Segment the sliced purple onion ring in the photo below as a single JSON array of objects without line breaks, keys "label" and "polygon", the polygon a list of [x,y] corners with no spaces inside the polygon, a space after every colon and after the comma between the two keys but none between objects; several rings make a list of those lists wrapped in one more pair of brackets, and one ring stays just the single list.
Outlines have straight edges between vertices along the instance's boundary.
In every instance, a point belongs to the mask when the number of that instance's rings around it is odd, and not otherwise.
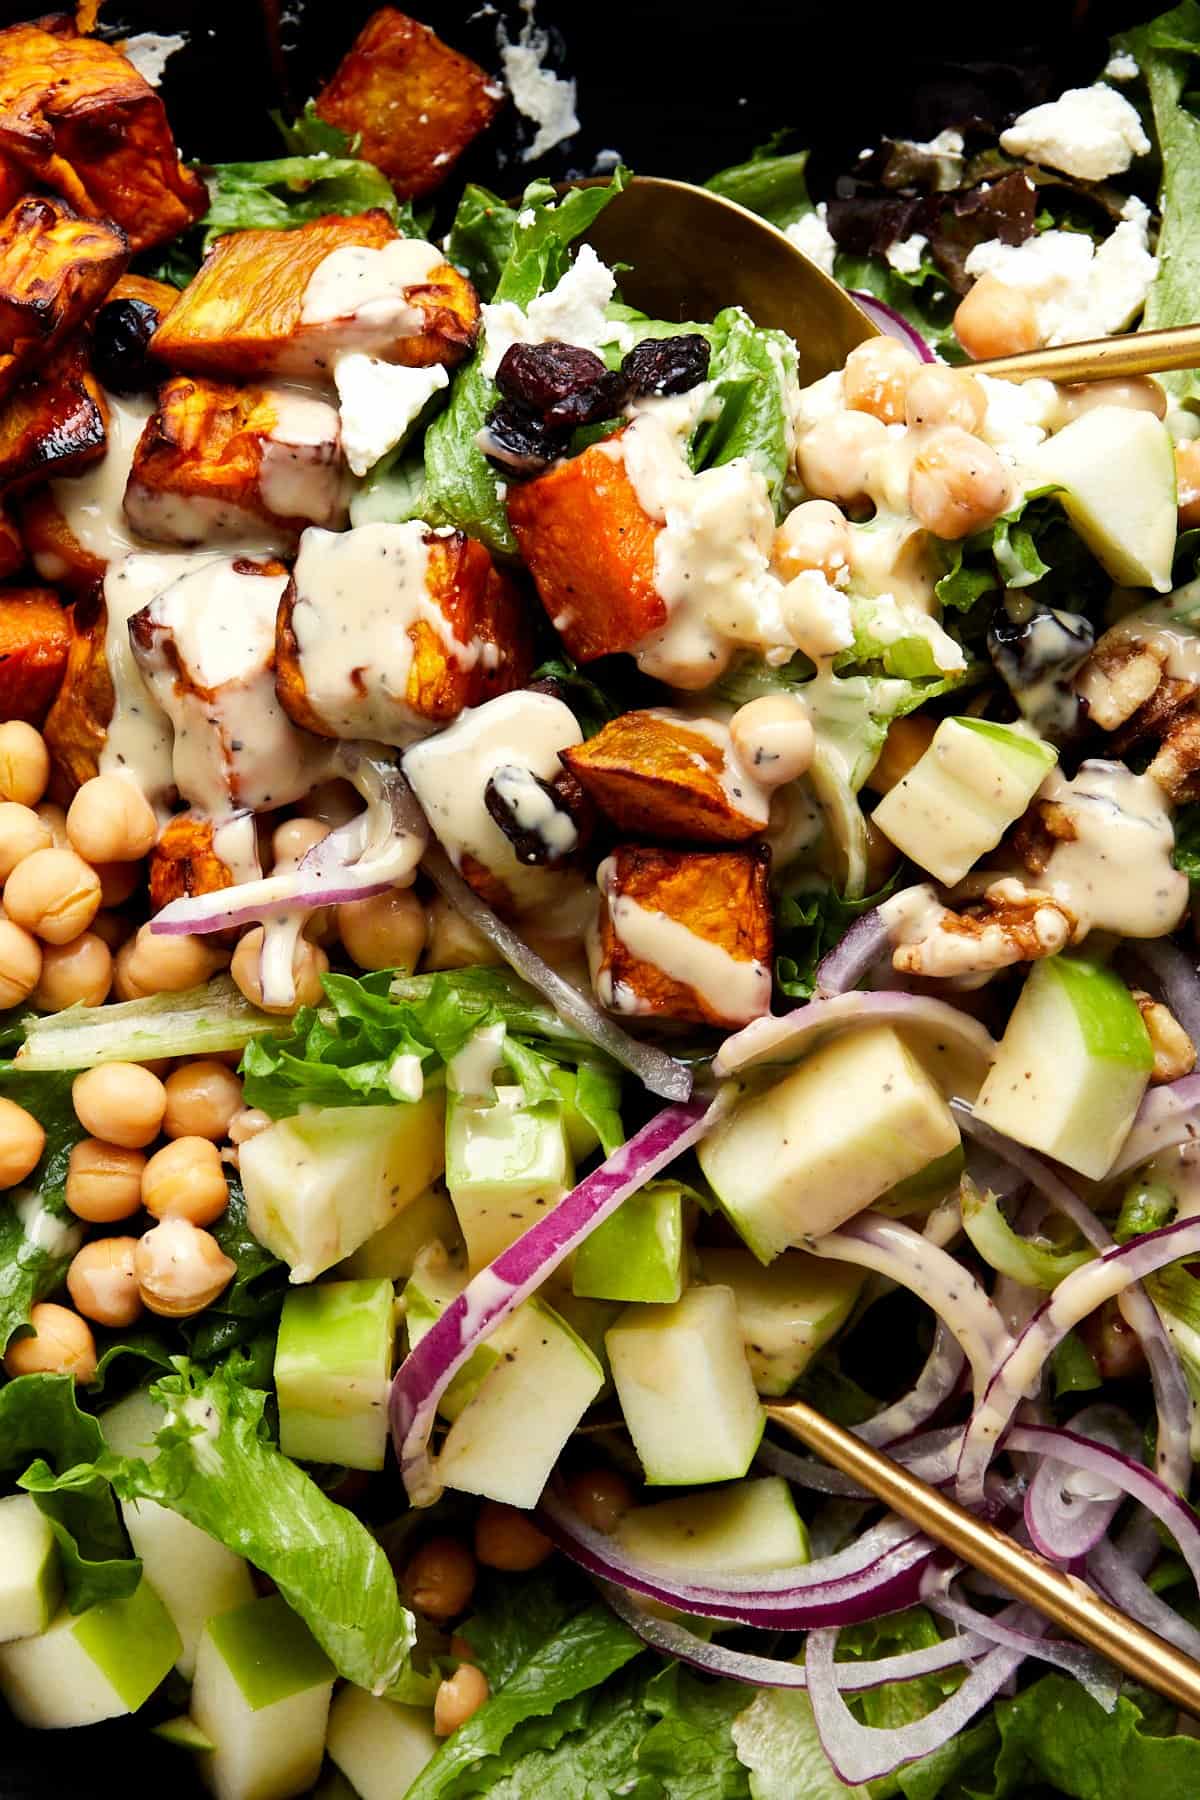
[{"label": "sliced purple onion ring", "polygon": [[1088,1557],[1087,1572],[1090,1580],[1100,1593],[1129,1616],[1150,1629],[1188,1655],[1200,1660],[1200,1633],[1177,1613],[1168,1603],[1150,1589],[1127,1556],[1107,1540],[1102,1540]]},{"label": "sliced purple onion ring", "polygon": [[869,292],[861,290],[848,290],[849,294],[871,321],[882,333],[903,343],[916,354],[922,362],[932,362],[936,360],[933,352],[921,334],[904,316]]},{"label": "sliced purple onion ring", "polygon": [[889,950],[891,942],[889,930],[881,908],[877,907],[857,918],[850,926],[842,938],[818,963],[813,999],[820,1000],[838,996],[856,988],[859,982],[875,968]]},{"label": "sliced purple onion ring", "polygon": [[959,1389],[962,1380],[966,1359],[953,1334],[939,1317],[929,1356],[912,1390],[854,1429],[865,1442],[881,1447],[890,1445],[925,1427],[941,1408]]},{"label": "sliced purple onion ring", "polygon": [[[934,1080],[947,1092],[960,1093],[968,1087],[972,1098],[996,1050],[995,1041],[979,1022],[944,1001],[931,997],[887,990],[856,991],[810,1002],[785,1014],[757,1019],[724,1041],[712,1066],[717,1076],[729,1076],[761,1064],[788,1063],[809,1052],[823,1036],[862,1024],[892,1023],[920,1031],[925,1062]],[[969,1065],[969,1079],[964,1081],[963,1060]]]},{"label": "sliced purple onion ring", "polygon": [[[870,1500],[872,1496],[848,1476],[818,1460],[802,1457],[764,1437],[755,1459],[776,1474],[806,1489],[846,1498]],[[888,1449],[892,1457],[920,1479],[936,1485],[953,1479],[961,1446],[963,1427],[956,1425],[923,1434],[900,1446],[893,1445]],[[856,1436],[864,1436],[864,1426],[853,1427]]]},{"label": "sliced purple onion ring", "polygon": [[441,1492],[428,1446],[438,1401],[455,1374],[511,1312],[534,1293],[555,1268],[615,1209],[702,1137],[728,1105],[727,1096],[721,1095],[713,1102],[698,1100],[664,1109],[470,1281],[405,1359],[393,1380],[390,1402],[391,1428],[403,1480],[413,1505],[432,1505]]},{"label": "sliced purple onion ring", "polygon": [[921,1601],[928,1609],[976,1639],[1020,1652],[1062,1669],[1081,1684],[1105,1711],[1111,1712],[1116,1704],[1119,1680],[1110,1664],[1086,1646],[1047,1636],[1047,1625],[1033,1609],[1014,1603],[995,1615],[984,1614],[954,1591],[957,1568],[930,1564],[922,1581]]},{"label": "sliced purple onion ring", "polygon": [[1171,1084],[1150,1088],[1135,1117],[1128,1136],[1107,1178],[1112,1181],[1164,1150],[1200,1139],[1200,1070]]},{"label": "sliced purple onion ring", "polygon": [[[1109,1477],[1092,1477],[1087,1485],[1081,1485],[1078,1471],[1050,1456],[1040,1457],[1024,1503],[1025,1524],[1035,1549],[1051,1560],[1070,1564],[1083,1558],[1106,1536],[1113,1517],[1125,1496],[1122,1488]],[[1102,1404],[1083,1409],[1071,1420],[1071,1433],[1121,1451],[1125,1456],[1136,1460],[1139,1432],[1131,1419],[1119,1408]]]}]

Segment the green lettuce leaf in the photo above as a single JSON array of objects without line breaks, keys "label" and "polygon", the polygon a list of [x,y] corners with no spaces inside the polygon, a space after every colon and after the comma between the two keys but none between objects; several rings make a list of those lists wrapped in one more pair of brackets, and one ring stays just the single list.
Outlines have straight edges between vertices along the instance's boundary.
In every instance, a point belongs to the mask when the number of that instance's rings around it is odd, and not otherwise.
[{"label": "green lettuce leaf", "polygon": [[1193,885],[1200,883],[1200,804],[1190,804],[1181,808],[1176,815],[1174,822],[1175,839],[1174,854],[1174,863]]},{"label": "green lettuce leaf", "polygon": [[[20,1076],[32,1071],[74,1071],[112,1060],[147,1061],[162,1057],[212,1054],[242,1048],[256,1036],[278,1029],[278,1019],[255,1008],[241,993],[228,975],[221,975],[194,989],[90,1008],[76,1006],[62,1012],[40,1015],[30,1021],[12,1072]],[[0,1084],[6,1078],[0,1066]]]},{"label": "green lettuce leaf", "polygon": [[834,273],[839,283],[848,290],[868,292],[912,324],[931,349],[947,362],[960,363],[966,359],[953,331],[953,318],[959,299],[926,251],[916,271],[902,273],[892,268],[884,258],[838,251],[835,258]]},{"label": "green lettuce leaf", "polygon": [[704,183],[706,187],[758,214],[781,230],[814,210],[806,182],[807,150],[777,155],[767,146],[755,152],[748,161],[717,172]]},{"label": "green lettuce leaf", "polygon": [[839,1779],[821,1745],[808,1695],[802,1689],[763,1689],[732,1722],[732,1735],[740,1761],[750,1773],[749,1788],[753,1800],[846,1800],[870,1800],[869,1786],[848,1786]]},{"label": "green lettuce leaf", "polygon": [[1081,1338],[1073,1331],[1066,1335],[1053,1354],[1050,1364],[1056,1399],[1075,1393],[1095,1391],[1103,1385],[1095,1359]]},{"label": "green lettuce leaf", "polygon": [[744,458],[763,476],[777,514],[782,512],[784,484],[790,461],[788,439],[788,387],[796,384],[798,360],[795,344],[782,332],[757,328],[741,308],[727,308],[718,314],[712,326],[709,378],[720,410],[713,419],[702,422],[694,438],[691,453],[694,467],[705,468]]},{"label": "green lettuce leaf", "polygon": [[735,1683],[702,1681],[676,1663],[663,1668],[647,1683],[642,1702],[647,1713],[656,1720],[638,1745],[637,1769],[658,1776],[665,1794],[693,1800],[742,1800],[750,1794],[749,1782],[732,1737],[732,1721],[745,1702],[745,1689]]},{"label": "green lettuce leaf", "polygon": [[459,201],[445,245],[448,260],[470,279],[484,303],[492,299],[512,250],[518,211],[507,205],[499,196],[476,184],[467,184]]},{"label": "green lettuce leaf", "polygon": [[1106,1713],[1075,1681],[1053,1672],[1040,1678],[1013,1699],[997,1701],[993,1713],[1000,1737],[993,1787],[986,1788],[987,1800],[1005,1800],[1024,1793],[1036,1782],[1071,1800],[1187,1800],[1200,1793],[1200,1739],[1173,1733],[1174,1710],[1141,1689],[1126,1687],[1112,1713]]},{"label": "green lettuce leaf", "polygon": [[41,1159],[22,1189],[0,1196],[0,1354],[17,1331],[28,1324],[31,1306],[60,1286],[78,1241],[73,1217],[65,1205],[65,1185],[71,1147],[85,1135],[76,1117],[71,1099],[72,1074],[28,1072],[10,1064],[0,1066],[0,1095],[27,1109],[43,1127],[46,1142]]},{"label": "green lettuce leaf", "polygon": [[782,895],[777,906],[775,979],[784,994],[793,999],[809,999],[814,991],[817,966],[823,957],[840,941],[855,919],[880,904],[895,890],[900,875],[898,870],[884,887],[872,895],[850,900],[829,885]]},{"label": "green lettuce leaf", "polygon": [[459,1786],[453,1795],[480,1794],[491,1800],[585,1800],[603,1800],[619,1795],[622,1800],[665,1800],[666,1791],[657,1776],[639,1770],[636,1760],[646,1721],[640,1705],[641,1683],[634,1665],[588,1695],[581,1725],[574,1725],[581,1704],[574,1700],[558,1708],[545,1723],[551,1743],[523,1742],[524,1727],[513,1734],[500,1757],[486,1759],[479,1773],[486,1786]]},{"label": "green lettuce leaf", "polygon": [[407,220],[387,178],[373,165],[357,158],[320,152],[252,162],[218,164],[208,171],[210,207],[201,222],[205,252],[221,234],[253,228],[292,229],[331,214],[354,215],[380,209],[401,229]]}]

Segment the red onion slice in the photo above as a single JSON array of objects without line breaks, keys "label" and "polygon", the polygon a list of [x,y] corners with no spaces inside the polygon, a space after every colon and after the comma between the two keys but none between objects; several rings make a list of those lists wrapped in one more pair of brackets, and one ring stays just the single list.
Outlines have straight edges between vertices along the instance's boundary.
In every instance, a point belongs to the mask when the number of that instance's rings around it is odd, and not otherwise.
[{"label": "red onion slice", "polygon": [[664,1109],[470,1281],[405,1359],[393,1380],[390,1402],[391,1429],[404,1482],[413,1505],[432,1505],[441,1492],[427,1446],[439,1400],[452,1378],[484,1341],[623,1200],[643,1186],[701,1138],[729,1103],[724,1095],[711,1102],[699,1100]]},{"label": "red onion slice", "polygon": [[[1039,1461],[1023,1507],[1026,1526],[1035,1548],[1050,1560],[1069,1563],[1085,1557],[1106,1534],[1113,1517],[1124,1496],[1122,1488],[1109,1477],[1098,1477],[1091,1492],[1080,1492],[1069,1465],[1045,1455]],[[1118,1408],[1102,1404],[1082,1409],[1071,1421],[1071,1433],[1117,1449],[1135,1461],[1139,1434],[1131,1419]]]},{"label": "red onion slice", "polygon": [[[801,1457],[764,1437],[755,1460],[791,1482],[811,1490],[845,1498],[871,1500],[870,1494],[842,1472],[814,1459]],[[890,1446],[890,1455],[919,1478],[936,1485],[949,1481],[954,1475],[961,1446],[963,1427],[958,1425],[923,1434],[904,1446]],[[863,1426],[852,1428],[856,1435],[863,1436]]]},{"label": "red onion slice", "polygon": [[891,946],[890,933],[881,909],[877,907],[855,919],[840,941],[822,958],[817,967],[813,1000],[821,1000],[837,996],[852,990],[880,962]]},{"label": "red onion slice", "polygon": [[1107,1178],[1112,1181],[1162,1151],[1200,1138],[1200,1070],[1176,1082],[1149,1090],[1135,1117],[1128,1136]]},{"label": "red onion slice", "polygon": [[921,334],[904,316],[869,292],[861,290],[847,290],[852,298],[881,332],[902,342],[924,362],[932,362],[936,360],[933,352]]},{"label": "red onion slice", "polygon": [[1089,1578],[1103,1596],[1131,1617],[1155,1632],[1186,1654],[1200,1660],[1200,1633],[1151,1590],[1122,1551],[1103,1539],[1088,1557],[1087,1571]]},{"label": "red onion slice", "polygon": [[923,1428],[958,1390],[962,1379],[966,1359],[953,1334],[939,1318],[930,1354],[913,1390],[855,1429],[865,1442],[879,1446],[889,1445]]},{"label": "red onion slice", "polygon": [[1017,1651],[1023,1656],[1033,1656],[1072,1675],[1108,1713],[1114,1709],[1119,1689],[1119,1678],[1109,1663],[1085,1646],[1046,1636],[1048,1626],[1033,1609],[1015,1604],[994,1615],[985,1614],[954,1592],[952,1585],[958,1574],[954,1567],[946,1568],[930,1564],[922,1583],[921,1601],[929,1610],[951,1622],[976,1640]]}]

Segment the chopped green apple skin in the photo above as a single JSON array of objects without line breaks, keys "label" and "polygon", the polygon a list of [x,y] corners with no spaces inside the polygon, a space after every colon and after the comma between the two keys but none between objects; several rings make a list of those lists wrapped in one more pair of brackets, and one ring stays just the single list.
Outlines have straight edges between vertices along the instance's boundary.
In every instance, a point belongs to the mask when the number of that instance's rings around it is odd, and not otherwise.
[{"label": "chopped green apple skin", "polygon": [[218,1800],[289,1800],[313,1787],[320,1771],[335,1672],[301,1620],[275,1595],[210,1620],[200,1640],[191,1703],[191,1719],[215,1747],[200,1757],[200,1773]]},{"label": "chopped green apple skin", "polygon": [[384,1276],[370,1279],[319,1283],[291,1291],[284,1302],[273,1369],[279,1407],[280,1449],[294,1460],[340,1464],[344,1467],[372,1471],[384,1466],[388,1433],[387,1404],[395,1344],[395,1296],[392,1282]]},{"label": "chopped green apple skin", "polygon": [[709,1493],[687,1495],[632,1509],[619,1520],[615,1535],[620,1548],[632,1559],[669,1568],[684,1574],[718,1570],[730,1575],[769,1573],[810,1561],[808,1532],[795,1507],[787,1482],[778,1476],[731,1482]]},{"label": "chopped green apple skin", "polygon": [[680,1485],[733,1480],[745,1475],[757,1449],[765,1421],[744,1349],[734,1294],[728,1287],[696,1286],[673,1305],[629,1306],[605,1336],[617,1397],[649,1485]]},{"label": "chopped green apple skin", "polygon": [[[440,1240],[425,1246],[418,1255],[414,1269],[403,1290],[401,1301],[410,1350],[420,1341],[457,1293],[466,1285],[467,1275],[461,1261],[449,1253]],[[447,1387],[438,1404],[439,1414],[449,1420],[454,1420],[473,1396],[501,1353],[498,1344],[504,1332],[504,1326],[481,1345]]]},{"label": "chopped green apple skin", "polygon": [[947,886],[961,880],[983,854],[997,846],[1007,829],[1023,814],[1058,757],[1054,747],[1024,730],[972,719],[951,718],[940,721],[930,745],[906,775],[883,797],[872,816],[873,823],[909,857]]},{"label": "chopped green apple skin", "polygon": [[396,1800],[412,1785],[440,1746],[428,1710],[400,1705],[374,1696],[349,1684],[339,1691],[330,1713],[326,1747],[329,1758],[349,1781],[361,1800]]},{"label": "chopped green apple skin", "polygon": [[21,1724],[44,1729],[73,1728],[136,1712],[170,1672],[180,1652],[180,1638],[165,1608],[145,1577],[130,1597],[98,1604],[77,1616],[63,1611],[43,1633],[0,1646],[0,1692]]},{"label": "chopped green apple skin", "polygon": [[56,1610],[62,1592],[56,1541],[49,1521],[29,1494],[19,1494],[0,1499],[0,1644],[26,1638],[45,1631]]},{"label": "chopped green apple skin", "polygon": [[212,1751],[215,1747],[212,1741],[202,1732],[189,1715],[182,1714],[150,1728],[153,1735],[176,1747],[192,1751]]},{"label": "chopped green apple skin", "polygon": [[444,1157],[444,1097],[435,1091],[414,1102],[394,1105],[319,1109],[277,1122],[241,1146],[240,1164],[250,1229],[262,1244],[290,1266],[292,1282],[307,1283],[346,1258],[387,1225],[442,1172]]},{"label": "chopped green apple skin", "polygon": [[388,1225],[368,1239],[335,1269],[335,1274],[342,1279],[365,1279],[382,1276],[394,1281],[406,1280],[413,1272],[418,1254],[427,1245],[436,1240],[453,1248],[461,1242],[456,1216],[444,1186],[435,1182],[407,1204]]},{"label": "chopped green apple skin", "polygon": [[494,1105],[458,1093],[450,1096],[446,1125],[446,1182],[467,1248],[470,1272],[487,1265],[569,1191],[574,1181],[573,1163],[561,1109],[528,1107],[520,1087],[497,1087]]},{"label": "chopped green apple skin", "polygon": [[685,1245],[682,1190],[676,1182],[653,1182],[631,1196],[582,1243],[574,1260],[573,1287],[577,1296],[626,1302],[673,1303],[683,1292]]},{"label": "chopped green apple skin", "polygon": [[749,1250],[707,1248],[699,1253],[703,1281],[732,1290],[745,1350],[757,1392],[771,1397],[786,1394],[820,1349],[842,1328],[852,1311],[865,1278],[863,1272],[847,1264],[836,1263],[791,1249],[764,1268]]},{"label": "chopped green apple skin", "polygon": [[1148,1086],[1154,1055],[1145,1026],[1128,988],[1106,964],[1075,955],[1061,955],[1033,964],[974,1108],[980,1118],[1019,1142],[1053,1157],[1091,1179],[1103,1179],[1116,1157]]},{"label": "chopped green apple skin", "polygon": [[959,1130],[945,1099],[902,1037],[888,1025],[853,1029],[818,1048],[768,1090],[743,1099],[698,1147],[699,1162],[721,1206],[746,1243],[764,1264],[784,1249],[834,1229],[896,1185],[960,1145]]},{"label": "chopped green apple skin", "polygon": [[873,1203],[874,1209],[890,1217],[900,1218],[927,1213],[956,1190],[965,1164],[964,1152],[961,1145],[933,1160],[923,1169],[895,1185]]},{"label": "chopped green apple skin", "polygon": [[1167,426],[1150,412],[1108,405],[1095,407],[1048,438],[1031,457],[1027,474],[1035,486],[1053,483],[1062,488],[1059,498],[1075,529],[1113,580],[1123,587],[1149,587],[1164,593],[1170,590],[1178,521],[1176,472],[1173,445]]}]

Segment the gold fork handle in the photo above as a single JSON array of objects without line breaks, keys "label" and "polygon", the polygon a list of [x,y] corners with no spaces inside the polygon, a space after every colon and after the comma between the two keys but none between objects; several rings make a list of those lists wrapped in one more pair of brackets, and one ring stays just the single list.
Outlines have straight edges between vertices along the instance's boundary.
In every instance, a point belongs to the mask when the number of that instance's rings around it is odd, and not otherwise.
[{"label": "gold fork handle", "polygon": [[1021,381],[1042,377],[1065,383],[1089,382],[1112,378],[1152,375],[1170,370],[1200,368],[1200,323],[1185,326],[1132,333],[1092,341],[1059,345],[1005,357],[985,360],[971,366],[977,371],[1006,380]]}]

